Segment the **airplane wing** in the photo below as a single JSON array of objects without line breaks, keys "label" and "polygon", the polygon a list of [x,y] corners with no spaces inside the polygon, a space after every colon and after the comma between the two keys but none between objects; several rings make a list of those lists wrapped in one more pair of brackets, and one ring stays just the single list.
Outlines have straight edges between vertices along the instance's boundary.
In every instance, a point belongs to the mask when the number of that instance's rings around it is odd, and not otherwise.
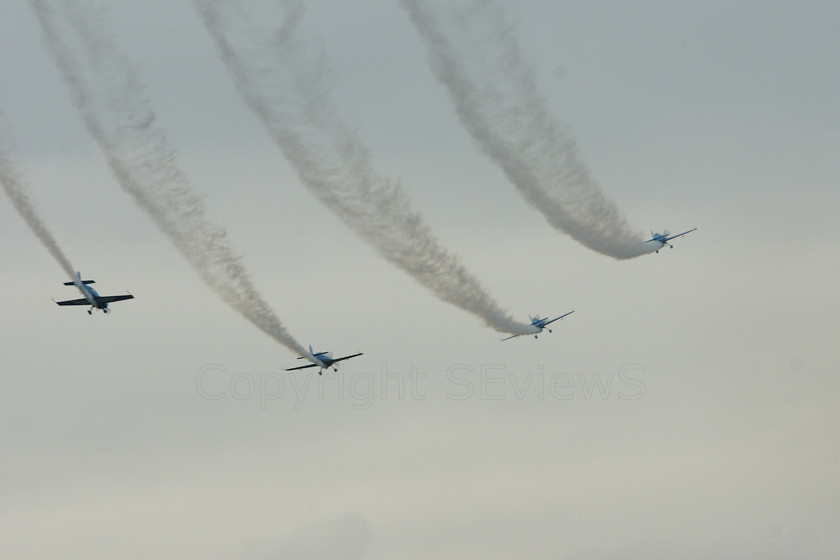
[{"label": "airplane wing", "polygon": [[543,326],[549,325],[550,324],[571,314],[575,312],[573,310],[544,323],[543,322]]},{"label": "airplane wing", "polygon": [[332,360],[332,363],[334,363],[345,360],[355,357],[363,355],[363,353],[357,353],[355,354],[342,357]]},{"label": "airplane wing", "polygon": [[664,239],[665,242],[669,241],[697,230],[696,226],[695,228],[692,229],[675,235],[670,236]]},{"label": "airplane wing", "polygon": [[106,303],[110,303],[134,298],[134,296],[130,294],[125,295],[111,296],[99,296],[97,299],[98,301]]},{"label": "airplane wing", "polygon": [[88,300],[83,298],[84,299],[79,299],[60,301],[54,302],[61,306],[65,306],[86,305],[90,305],[90,302]]},{"label": "airplane wing", "polygon": [[514,335],[501,339],[501,341],[505,341],[511,339],[521,336],[521,334],[514,334]]},{"label": "airplane wing", "polygon": [[291,368],[286,368],[286,371],[300,370],[315,367],[321,367],[316,364],[313,363],[308,365],[295,367]]}]

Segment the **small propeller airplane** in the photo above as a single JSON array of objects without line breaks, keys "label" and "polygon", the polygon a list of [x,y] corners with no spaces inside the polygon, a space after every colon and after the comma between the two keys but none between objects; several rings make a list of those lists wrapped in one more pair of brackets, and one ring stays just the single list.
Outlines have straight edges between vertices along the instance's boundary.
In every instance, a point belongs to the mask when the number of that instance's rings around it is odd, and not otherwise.
[{"label": "small propeller airplane", "polygon": [[667,230],[664,230],[663,233],[655,233],[651,231],[652,238],[644,242],[649,243],[653,242],[660,243],[660,247],[656,251],[657,254],[660,249],[666,245],[668,245],[673,249],[673,245],[669,242],[672,240],[692,232],[699,228],[696,227],[689,230],[675,235],[671,235]]},{"label": "small propeller airplane", "polygon": [[[541,332],[545,329],[550,333],[553,331],[546,326],[575,312],[572,310],[560,316],[550,319],[548,317],[540,318],[537,316],[529,316],[531,321],[530,326],[535,329],[533,332],[535,340]],[[501,339],[502,342],[526,334],[532,334],[530,333],[520,333]]]},{"label": "small propeller airplane", "polygon": [[292,371],[316,367],[320,368],[318,374],[322,375],[323,369],[328,369],[331,367],[337,373],[337,369],[334,365],[335,363],[352,358],[363,355],[363,353],[358,353],[334,359],[329,356],[331,354],[328,351],[315,353],[310,344],[308,356],[299,356],[298,359],[307,359],[313,363],[310,364],[286,369],[286,371]]},{"label": "small propeller airplane", "polygon": [[101,309],[104,313],[108,313],[108,304],[114,302],[135,298],[131,294],[112,296],[101,296],[95,290],[88,285],[96,282],[93,280],[82,280],[80,273],[77,270],[76,280],[64,283],[65,286],[76,286],[84,297],[80,299],[60,301],[55,302],[60,306],[67,306],[88,305],[92,306],[87,311],[88,315],[92,314],[92,309]]}]

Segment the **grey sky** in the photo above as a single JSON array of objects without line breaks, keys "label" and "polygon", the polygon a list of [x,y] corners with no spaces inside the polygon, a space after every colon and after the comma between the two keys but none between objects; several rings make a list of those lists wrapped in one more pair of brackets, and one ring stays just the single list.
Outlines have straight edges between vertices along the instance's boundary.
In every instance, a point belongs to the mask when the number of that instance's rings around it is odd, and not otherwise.
[{"label": "grey sky", "polygon": [[473,144],[427,64],[424,46],[397,2],[310,2],[303,24],[310,49],[324,49],[338,111],[372,149],[376,167],[397,179],[436,234],[516,317],[578,310],[548,335],[505,342],[475,318],[438,300],[371,250],[307,192],[237,93],[190,2],[123,2],[109,13],[116,38],[145,77],[151,100],[185,174],[250,270],[255,285],[298,341],[338,353],[364,351],[337,376],[287,375],[295,357],[240,317],[215,296],[114,181],[41,43],[40,31],[26,1],[0,3],[0,105],[35,204],[71,261],[105,294],[130,289],[137,299],[114,306],[113,317],[57,308],[49,298],[74,297],[60,269],[8,203],[0,204],[3,357],[0,557],[43,558],[378,558],[835,558],[838,552],[840,439],[838,435],[840,228],[840,115],[839,6],[832,2],[508,2],[507,8],[551,110],[569,129],[598,185],[639,229],[701,227],[670,249],[623,263],[594,253],[552,230]]}]

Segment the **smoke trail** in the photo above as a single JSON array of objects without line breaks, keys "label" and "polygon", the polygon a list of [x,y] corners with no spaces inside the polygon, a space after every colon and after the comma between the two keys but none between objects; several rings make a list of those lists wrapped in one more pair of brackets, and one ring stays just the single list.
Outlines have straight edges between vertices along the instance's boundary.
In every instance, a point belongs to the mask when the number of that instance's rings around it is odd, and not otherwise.
[{"label": "smoke trail", "polygon": [[513,29],[501,10],[490,1],[472,2],[447,1],[438,3],[416,0],[400,0],[428,48],[430,66],[438,79],[448,90],[462,124],[470,133],[482,152],[499,166],[528,202],[543,213],[549,223],[591,249],[618,259],[630,258],[652,251],[653,247],[644,245],[642,234],[630,226],[615,205],[603,195],[578,156],[578,146],[548,113],[544,99],[538,93],[534,69],[523,60]]},{"label": "smoke trail", "polygon": [[0,130],[0,180],[6,194],[19,214],[25,221],[36,236],[60,265],[70,279],[75,279],[75,270],[53,236],[37,213],[28,193],[28,188],[23,179],[21,174],[13,164],[8,155],[10,141],[4,130]]},{"label": "smoke trail", "polygon": [[[262,121],[306,186],[350,227],[389,261],[408,273],[438,297],[482,318],[488,326],[503,332],[528,333],[533,327],[517,322],[490,297],[474,276],[469,273],[456,257],[443,248],[414,210],[397,182],[381,176],[374,170],[370,152],[357,136],[337,115],[331,103],[329,88],[323,82],[324,69],[321,60],[311,60],[305,56],[297,30],[303,11],[302,3],[294,0],[262,6],[254,2],[196,0],[196,6],[246,102]],[[277,17],[278,4],[284,9],[283,17]]]},{"label": "smoke trail", "polygon": [[226,302],[268,335],[295,352],[305,355],[306,351],[286,330],[252,284],[240,259],[230,247],[225,230],[208,221],[203,203],[192,191],[176,163],[174,151],[169,145],[161,128],[155,125],[155,117],[140,81],[127,60],[119,54],[114,41],[103,31],[102,8],[100,4],[78,0],[66,1],[32,0],[31,4],[40,23],[48,49],[55,60],[89,131],[99,144],[115,177],[137,205],[149,215],[210,287]]}]

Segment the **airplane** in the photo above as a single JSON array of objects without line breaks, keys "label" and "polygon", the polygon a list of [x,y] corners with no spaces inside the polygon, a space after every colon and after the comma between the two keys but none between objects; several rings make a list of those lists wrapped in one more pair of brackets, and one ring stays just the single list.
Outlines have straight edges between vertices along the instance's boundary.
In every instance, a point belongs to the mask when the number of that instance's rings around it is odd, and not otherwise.
[{"label": "airplane", "polygon": [[65,286],[76,286],[85,298],[80,299],[60,301],[56,302],[59,306],[89,305],[92,307],[87,311],[90,316],[94,308],[101,309],[104,313],[108,313],[108,304],[114,302],[135,298],[130,294],[114,296],[101,296],[95,290],[88,285],[96,282],[93,280],[82,280],[80,272],[77,271],[77,276],[75,281],[64,283]]},{"label": "airplane", "polygon": [[[644,242],[646,243],[653,242],[660,242],[660,249],[665,246],[666,244],[673,248],[673,245],[668,242],[674,239],[692,232],[699,228],[696,227],[689,230],[676,235],[672,235],[666,230],[661,233],[655,233],[651,231],[652,238]],[[659,249],[658,248],[655,253],[659,253]]]},{"label": "airplane", "polygon": [[308,355],[298,357],[298,359],[307,359],[313,363],[308,365],[295,367],[286,369],[286,371],[291,371],[316,367],[320,368],[318,374],[322,376],[322,370],[332,368],[337,373],[337,369],[334,365],[335,363],[352,358],[363,355],[363,353],[358,353],[334,359],[329,356],[330,352],[322,352],[314,353],[311,345],[310,344]]},{"label": "airplane", "polygon": [[[536,339],[541,332],[545,329],[551,334],[552,330],[547,328],[548,325],[569,315],[575,312],[572,310],[562,315],[549,320],[548,317],[543,318],[528,316],[531,320],[530,326],[531,326],[538,330],[534,331],[534,338]],[[502,342],[522,335],[524,333],[520,333],[501,339]]]}]

